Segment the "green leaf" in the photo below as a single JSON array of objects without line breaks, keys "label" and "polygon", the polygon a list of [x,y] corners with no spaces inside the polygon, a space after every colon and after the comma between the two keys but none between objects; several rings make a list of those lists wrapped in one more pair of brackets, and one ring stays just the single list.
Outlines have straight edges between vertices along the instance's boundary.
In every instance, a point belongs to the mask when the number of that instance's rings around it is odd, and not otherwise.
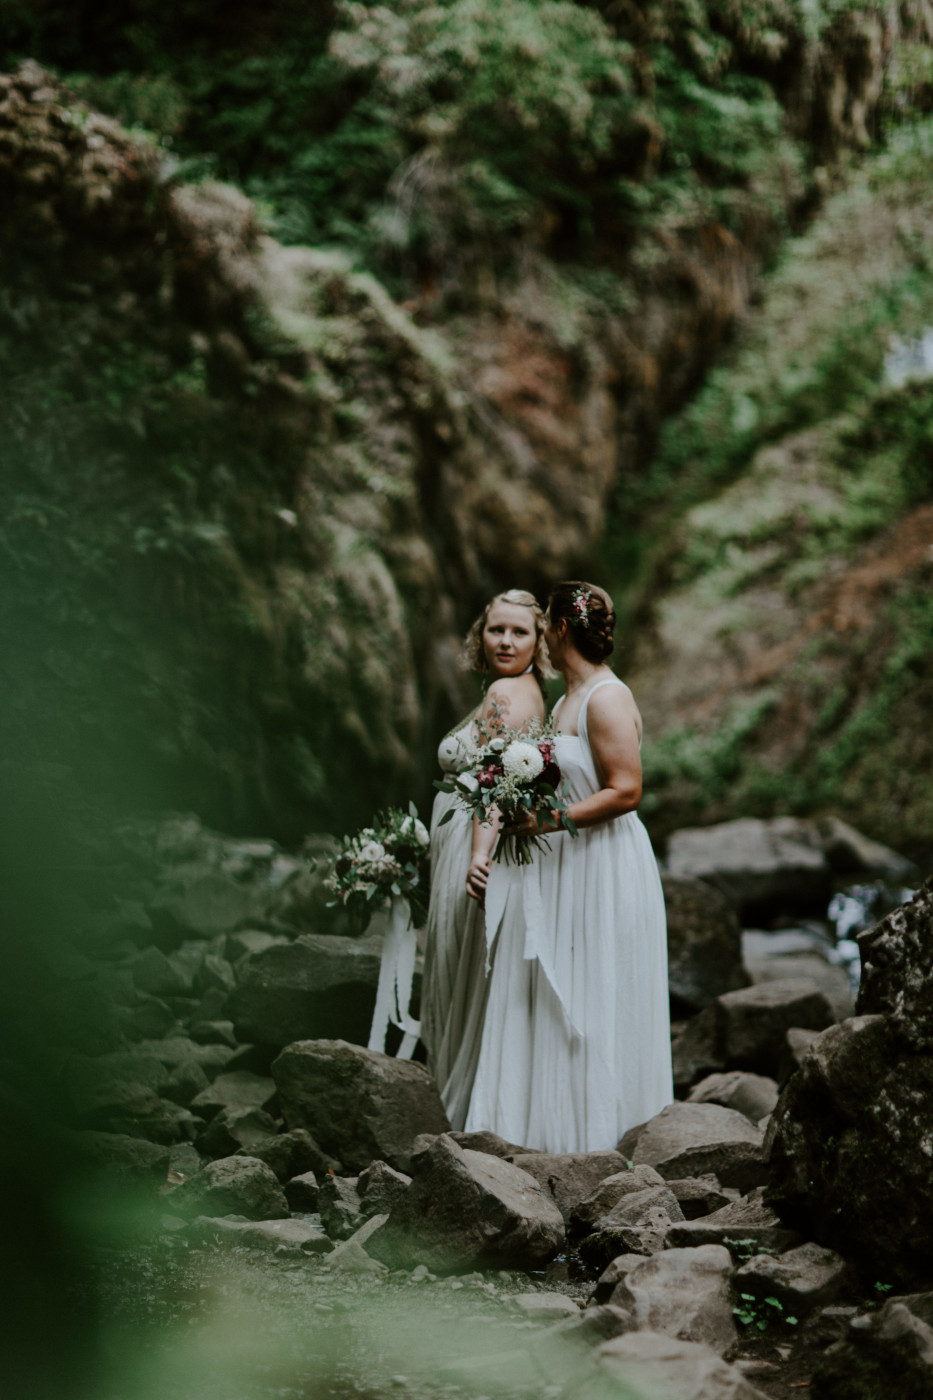
[{"label": "green leaf", "polygon": [[454,816],[455,809],[451,807],[438,822],[438,828],[448,823]]}]

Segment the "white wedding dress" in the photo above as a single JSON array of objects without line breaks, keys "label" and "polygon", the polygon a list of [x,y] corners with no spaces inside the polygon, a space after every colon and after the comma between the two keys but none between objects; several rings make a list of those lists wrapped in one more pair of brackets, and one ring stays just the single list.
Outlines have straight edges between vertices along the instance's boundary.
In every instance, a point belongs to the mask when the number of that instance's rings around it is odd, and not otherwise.
[{"label": "white wedding dress", "polygon": [[[421,1003],[421,1035],[428,1052],[428,1066],[435,1079],[450,1123],[455,1130],[463,1129],[479,1054],[488,989],[485,971],[487,954],[483,909],[466,893],[466,879],[472,853],[473,815],[462,807],[455,795],[439,792],[434,801],[431,826],[431,893],[427,923]],[[474,725],[472,720],[442,741],[437,756],[445,775],[464,770],[475,757]],[[453,818],[442,827],[441,819],[453,808]]]},{"label": "white wedding dress", "polygon": [[[665,906],[659,874],[649,838],[636,812],[582,830],[574,839],[566,832],[555,833],[530,867],[494,865],[486,896],[487,939],[493,955],[481,1041],[465,1123],[466,1130],[492,1130],[511,1142],[550,1152],[583,1152],[614,1147],[627,1129],[650,1118],[672,1101]],[[603,685],[624,683],[609,677],[593,686],[580,709],[577,735],[557,735],[556,750],[568,803],[578,801],[601,789],[587,734],[587,708],[592,694]]]}]

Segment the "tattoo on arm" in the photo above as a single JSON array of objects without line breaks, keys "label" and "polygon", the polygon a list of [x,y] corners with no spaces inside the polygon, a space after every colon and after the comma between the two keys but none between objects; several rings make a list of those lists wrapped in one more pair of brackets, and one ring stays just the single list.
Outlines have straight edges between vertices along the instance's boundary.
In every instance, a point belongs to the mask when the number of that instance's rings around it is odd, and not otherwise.
[{"label": "tattoo on arm", "polygon": [[511,707],[511,702],[508,696],[495,696],[490,698],[488,714],[481,718],[479,725],[479,733],[480,741],[486,743],[490,738],[504,735],[508,729],[507,720]]}]

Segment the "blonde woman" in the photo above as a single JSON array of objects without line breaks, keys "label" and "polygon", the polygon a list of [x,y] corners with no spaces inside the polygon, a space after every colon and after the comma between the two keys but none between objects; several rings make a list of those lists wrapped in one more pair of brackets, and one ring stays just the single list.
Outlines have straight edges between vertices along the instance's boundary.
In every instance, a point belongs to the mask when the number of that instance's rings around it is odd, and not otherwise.
[{"label": "blonde woman", "polygon": [[[464,1128],[483,1030],[488,984],[483,901],[496,835],[495,826],[481,824],[459,806],[453,794],[439,793],[434,804],[431,829],[431,896],[427,924],[421,1013],[422,1037],[428,1052],[428,1065],[435,1078],[453,1129]],[[484,696],[477,709],[441,742],[437,758],[444,773],[461,771],[470,764],[479,739],[544,718],[543,678],[550,673],[543,636],[544,614],[531,593],[514,589],[495,596],[472,625],[463,647],[468,666],[488,678]],[[441,821],[453,807],[453,817],[442,825]]]}]

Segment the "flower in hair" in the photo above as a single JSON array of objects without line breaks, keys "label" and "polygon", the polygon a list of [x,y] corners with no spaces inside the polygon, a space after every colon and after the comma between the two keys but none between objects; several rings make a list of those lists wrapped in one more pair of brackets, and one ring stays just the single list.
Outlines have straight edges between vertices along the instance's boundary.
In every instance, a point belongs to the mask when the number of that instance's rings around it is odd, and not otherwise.
[{"label": "flower in hair", "polygon": [[576,620],[583,628],[587,628],[589,623],[589,611],[590,597],[584,588],[578,588],[572,596],[572,605]]}]

